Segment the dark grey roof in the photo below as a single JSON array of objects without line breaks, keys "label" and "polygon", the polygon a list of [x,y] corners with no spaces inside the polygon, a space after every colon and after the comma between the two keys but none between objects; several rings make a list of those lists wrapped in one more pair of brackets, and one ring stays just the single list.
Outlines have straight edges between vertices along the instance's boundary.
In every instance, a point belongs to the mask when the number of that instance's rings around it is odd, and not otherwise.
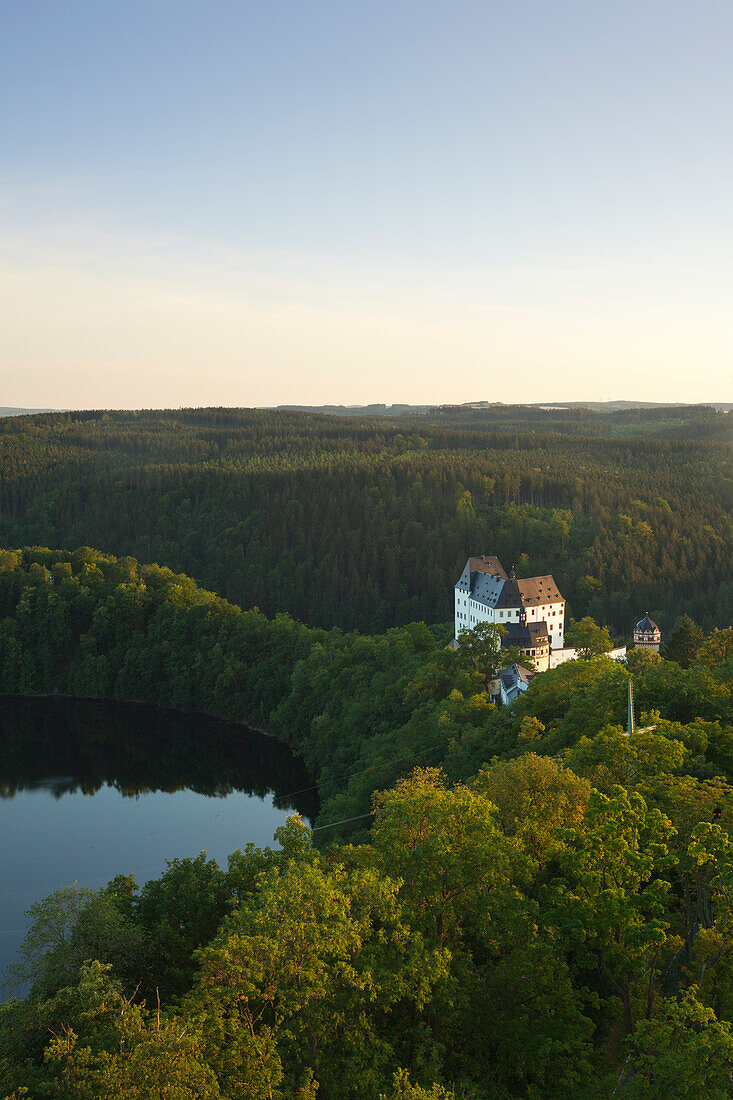
[{"label": "dark grey roof", "polygon": [[498,606],[497,602],[507,582],[497,575],[481,573],[471,573],[471,598],[490,607]]},{"label": "dark grey roof", "polygon": [[544,620],[525,624],[509,622],[505,627],[506,633],[502,635],[501,644],[503,648],[512,645],[523,647],[533,647],[545,645],[549,645],[549,639],[547,624]]},{"label": "dark grey roof", "polygon": [[507,575],[497,556],[482,555],[469,558],[455,587],[459,588],[464,591],[468,591],[473,588],[477,575],[484,575],[488,577],[496,577],[502,580],[506,579]]},{"label": "dark grey roof", "polygon": [[648,612],[646,612],[644,618],[636,624],[635,631],[645,633],[652,633],[659,632],[659,629],[656,623],[649,617]]},{"label": "dark grey roof", "polygon": [[455,587],[466,593],[470,592],[471,586],[471,580],[470,559],[466,564],[459,579],[456,583]]},{"label": "dark grey roof", "polygon": [[535,674],[524,668],[520,665],[515,664],[501,672],[500,677],[503,689],[508,702],[514,702],[520,693],[520,684],[527,686]]},{"label": "dark grey roof", "polygon": [[504,582],[501,592],[495,606],[499,608],[518,608],[523,606],[519,585],[519,582],[515,578],[510,578]]},{"label": "dark grey roof", "polygon": [[513,686],[519,680],[528,684],[535,674],[522,666],[517,664],[513,664],[499,674],[506,688]]}]

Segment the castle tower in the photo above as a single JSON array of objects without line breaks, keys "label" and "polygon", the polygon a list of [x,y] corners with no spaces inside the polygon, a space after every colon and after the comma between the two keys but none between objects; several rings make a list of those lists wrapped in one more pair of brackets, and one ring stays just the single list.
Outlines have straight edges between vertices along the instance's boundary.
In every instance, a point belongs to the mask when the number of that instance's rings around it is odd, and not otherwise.
[{"label": "castle tower", "polygon": [[634,643],[637,648],[646,648],[658,653],[659,651],[661,639],[661,633],[656,623],[650,619],[648,612],[645,612],[644,618],[635,625],[634,632]]}]

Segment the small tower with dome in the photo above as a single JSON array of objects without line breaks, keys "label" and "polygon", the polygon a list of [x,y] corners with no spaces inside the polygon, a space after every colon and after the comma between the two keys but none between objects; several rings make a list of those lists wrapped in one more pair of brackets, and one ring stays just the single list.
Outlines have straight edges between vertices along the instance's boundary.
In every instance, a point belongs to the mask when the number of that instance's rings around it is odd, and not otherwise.
[{"label": "small tower with dome", "polygon": [[661,633],[657,625],[649,616],[648,612],[645,612],[644,618],[637,623],[634,629],[634,643],[637,648],[646,648],[658,653],[659,651],[661,639]]}]

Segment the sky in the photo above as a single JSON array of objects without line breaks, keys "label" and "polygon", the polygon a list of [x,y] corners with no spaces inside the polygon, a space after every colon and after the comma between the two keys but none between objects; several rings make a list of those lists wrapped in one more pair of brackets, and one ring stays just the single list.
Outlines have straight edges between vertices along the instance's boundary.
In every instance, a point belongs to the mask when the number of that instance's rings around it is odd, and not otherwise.
[{"label": "sky", "polygon": [[0,0],[0,406],[81,408],[219,405],[506,402],[624,399],[694,402],[733,401],[733,7],[729,0],[501,0],[63,0]]}]

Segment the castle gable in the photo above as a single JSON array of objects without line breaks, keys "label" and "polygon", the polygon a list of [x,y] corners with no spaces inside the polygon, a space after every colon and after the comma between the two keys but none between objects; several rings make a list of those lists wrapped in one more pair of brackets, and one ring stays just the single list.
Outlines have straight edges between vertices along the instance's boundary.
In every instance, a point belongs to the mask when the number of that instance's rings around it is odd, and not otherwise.
[{"label": "castle gable", "polygon": [[500,593],[502,585],[507,579],[507,575],[497,556],[470,557],[455,587],[459,591],[470,594],[471,598],[491,607],[495,606]]}]

